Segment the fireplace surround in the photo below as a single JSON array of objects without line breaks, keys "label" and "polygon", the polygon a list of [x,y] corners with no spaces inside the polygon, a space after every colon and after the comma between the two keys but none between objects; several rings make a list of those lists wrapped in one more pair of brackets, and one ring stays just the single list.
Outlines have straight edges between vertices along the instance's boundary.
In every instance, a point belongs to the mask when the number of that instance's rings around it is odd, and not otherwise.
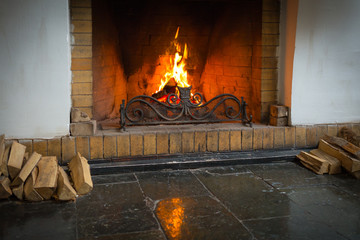
[{"label": "fireplace surround", "polygon": [[249,114],[253,115],[255,122],[266,122],[268,118],[269,106],[277,101],[277,50],[279,43],[279,0],[249,1],[176,1],[172,4],[165,4],[169,1],[122,1],[71,1],[71,10],[73,43],[72,60],[73,79],[72,84],[72,106],[87,113],[91,118],[99,121],[120,116],[118,112],[122,99],[128,100],[133,96],[142,94],[150,95],[161,77],[163,66],[162,62],[166,55],[166,48],[173,37],[175,28],[181,25],[180,40],[189,44],[190,60],[188,66],[189,79],[195,89],[209,99],[219,94],[230,93],[240,98],[244,96],[249,105]]}]

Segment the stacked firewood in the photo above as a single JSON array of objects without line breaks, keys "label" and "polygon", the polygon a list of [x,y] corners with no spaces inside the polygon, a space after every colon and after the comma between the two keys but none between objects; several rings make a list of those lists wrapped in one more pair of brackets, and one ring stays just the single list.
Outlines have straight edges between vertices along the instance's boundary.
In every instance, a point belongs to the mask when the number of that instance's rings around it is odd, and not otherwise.
[{"label": "stacked firewood", "polygon": [[78,153],[70,162],[68,166],[71,178],[67,174],[61,166],[59,166],[56,156],[43,156],[34,151],[31,155],[26,151],[25,146],[15,141],[9,146],[5,148],[5,136],[1,134],[0,139],[0,199],[5,199],[13,195],[20,200],[37,201],[48,200],[52,198],[63,201],[75,200],[77,196],[86,194],[92,190],[93,185],[90,173],[90,168],[87,160]]},{"label": "stacked firewood", "polygon": [[[356,139],[358,139],[356,135],[354,135],[352,131],[346,128],[342,128],[339,133],[339,137],[325,135],[319,142],[318,148],[310,151],[311,152],[302,152],[297,156],[301,163],[306,167],[318,174],[337,174],[342,172],[342,169],[344,169],[352,175],[358,179],[360,179],[360,147]],[[351,133],[353,137],[348,138],[349,134],[343,134],[344,132]]]}]

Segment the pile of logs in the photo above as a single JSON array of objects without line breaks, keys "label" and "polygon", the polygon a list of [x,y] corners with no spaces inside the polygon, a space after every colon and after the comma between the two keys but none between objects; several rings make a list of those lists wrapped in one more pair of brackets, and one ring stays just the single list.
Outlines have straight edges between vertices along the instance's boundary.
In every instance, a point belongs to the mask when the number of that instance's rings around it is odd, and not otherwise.
[{"label": "pile of logs", "polygon": [[342,172],[342,169],[344,169],[352,175],[358,179],[360,179],[360,147],[350,142],[345,139],[340,137],[330,136],[325,135],[319,142],[318,148],[307,152],[302,151],[297,157],[303,165],[318,174],[337,174]]},{"label": "pile of logs", "polygon": [[52,198],[63,201],[75,200],[77,196],[86,194],[92,190],[93,185],[90,173],[90,168],[87,160],[78,153],[70,162],[68,167],[70,172],[71,179],[67,174],[62,167],[58,165],[57,157],[53,156],[43,156],[34,151],[31,155],[26,151],[25,146],[15,141],[9,146],[5,148],[5,136],[1,134],[0,139],[0,199],[5,199],[13,195],[20,200],[37,201],[48,200]]}]

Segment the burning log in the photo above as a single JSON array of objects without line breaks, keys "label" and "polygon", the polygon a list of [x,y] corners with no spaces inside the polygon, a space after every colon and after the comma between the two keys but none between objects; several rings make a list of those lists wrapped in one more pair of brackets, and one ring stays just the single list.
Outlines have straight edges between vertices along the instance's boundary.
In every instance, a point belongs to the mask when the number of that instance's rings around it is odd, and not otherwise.
[{"label": "burning log", "polygon": [[167,97],[171,94],[176,92],[176,83],[174,79],[175,78],[171,78],[171,80],[166,84],[164,88],[157,92],[153,94],[152,93],[152,97],[156,98],[158,101],[162,102],[166,102]]}]

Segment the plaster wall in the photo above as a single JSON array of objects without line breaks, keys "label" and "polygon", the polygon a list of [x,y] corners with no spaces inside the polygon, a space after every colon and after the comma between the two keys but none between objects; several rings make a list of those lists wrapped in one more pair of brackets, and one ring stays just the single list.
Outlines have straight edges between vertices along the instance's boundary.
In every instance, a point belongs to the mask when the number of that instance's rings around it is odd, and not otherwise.
[{"label": "plaster wall", "polygon": [[356,0],[339,1],[337,0],[299,0],[293,70],[291,105],[291,123],[294,125],[308,124],[331,123],[356,122],[360,121],[360,66],[360,47],[359,43],[360,35],[359,27],[360,17],[359,13],[360,9],[360,1]]},{"label": "plaster wall", "polygon": [[5,133],[7,138],[47,138],[65,135],[69,133],[69,116],[71,104],[70,95],[70,89],[71,75],[70,66],[69,19],[69,9],[67,0],[34,0],[30,1],[12,0],[1,0],[0,5],[0,112],[0,133]]}]

